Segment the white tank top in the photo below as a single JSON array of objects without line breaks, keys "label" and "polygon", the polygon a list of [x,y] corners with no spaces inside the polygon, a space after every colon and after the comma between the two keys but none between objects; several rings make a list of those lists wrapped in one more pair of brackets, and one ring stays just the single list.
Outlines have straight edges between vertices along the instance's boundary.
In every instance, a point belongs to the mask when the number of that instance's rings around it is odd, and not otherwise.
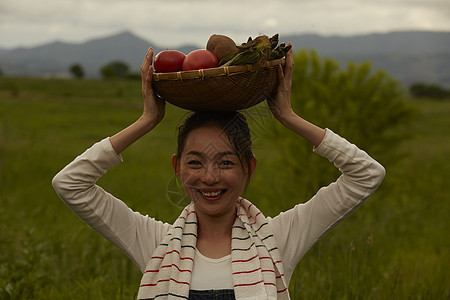
[{"label": "white tank top", "polygon": [[193,290],[209,290],[213,289],[217,290],[224,289],[233,289],[231,259],[231,254],[218,259],[214,259],[206,257],[203,255],[196,249],[190,287]]}]

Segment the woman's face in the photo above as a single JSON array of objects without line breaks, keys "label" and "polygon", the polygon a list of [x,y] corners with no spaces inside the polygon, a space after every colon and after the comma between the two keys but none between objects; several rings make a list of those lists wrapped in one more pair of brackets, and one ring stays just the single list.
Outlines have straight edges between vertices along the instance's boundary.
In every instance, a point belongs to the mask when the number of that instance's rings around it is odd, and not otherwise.
[{"label": "woman's face", "polygon": [[[175,171],[179,177],[188,196],[194,202],[197,213],[202,213],[211,216],[220,216],[229,213],[234,213],[235,209],[235,203],[243,191],[247,178],[247,173],[248,167],[244,169],[228,138],[221,127],[212,125],[201,127],[193,130],[188,134],[183,151],[179,160],[175,155],[172,159],[172,163]],[[251,164],[256,164],[255,158]]]}]

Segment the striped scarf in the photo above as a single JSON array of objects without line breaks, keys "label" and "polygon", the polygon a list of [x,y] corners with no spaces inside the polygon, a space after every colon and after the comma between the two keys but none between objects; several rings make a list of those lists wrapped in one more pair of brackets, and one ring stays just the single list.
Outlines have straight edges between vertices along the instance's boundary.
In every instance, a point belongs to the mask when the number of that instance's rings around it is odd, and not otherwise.
[{"label": "striped scarf", "polygon": [[[232,249],[231,254],[234,290],[236,299],[290,299],[284,276],[282,263],[275,239],[265,218],[258,208],[245,199],[241,198],[237,201],[237,217],[232,230]],[[142,278],[138,294],[138,299],[188,299],[191,274],[195,254],[197,235],[197,216],[192,203],[186,207],[170,229],[168,233],[155,251],[147,266]]]}]

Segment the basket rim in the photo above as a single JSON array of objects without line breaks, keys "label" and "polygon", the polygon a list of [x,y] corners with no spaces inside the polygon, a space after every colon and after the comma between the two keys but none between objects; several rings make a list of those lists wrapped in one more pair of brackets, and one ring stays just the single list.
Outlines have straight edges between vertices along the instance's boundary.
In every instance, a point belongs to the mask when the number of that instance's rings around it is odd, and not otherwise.
[{"label": "basket rim", "polygon": [[235,74],[239,74],[247,72],[251,72],[259,70],[259,69],[268,68],[278,65],[285,65],[285,56],[284,58],[271,60],[261,64],[262,63],[249,64],[243,65],[229,66],[195,70],[163,73],[153,73],[152,80],[155,81],[165,81],[184,80],[201,78],[219,76],[227,76]]}]

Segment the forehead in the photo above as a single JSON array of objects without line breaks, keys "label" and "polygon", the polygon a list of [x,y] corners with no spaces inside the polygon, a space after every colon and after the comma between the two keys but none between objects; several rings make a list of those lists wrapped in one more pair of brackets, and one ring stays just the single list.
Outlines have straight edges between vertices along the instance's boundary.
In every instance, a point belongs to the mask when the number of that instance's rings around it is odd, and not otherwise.
[{"label": "forehead", "polygon": [[192,130],[187,136],[185,144],[183,151],[183,154],[188,153],[193,151],[197,152],[211,156],[217,153],[222,152],[233,152],[234,154],[234,149],[227,136],[224,130],[220,127],[216,125],[210,126],[205,126]]}]

